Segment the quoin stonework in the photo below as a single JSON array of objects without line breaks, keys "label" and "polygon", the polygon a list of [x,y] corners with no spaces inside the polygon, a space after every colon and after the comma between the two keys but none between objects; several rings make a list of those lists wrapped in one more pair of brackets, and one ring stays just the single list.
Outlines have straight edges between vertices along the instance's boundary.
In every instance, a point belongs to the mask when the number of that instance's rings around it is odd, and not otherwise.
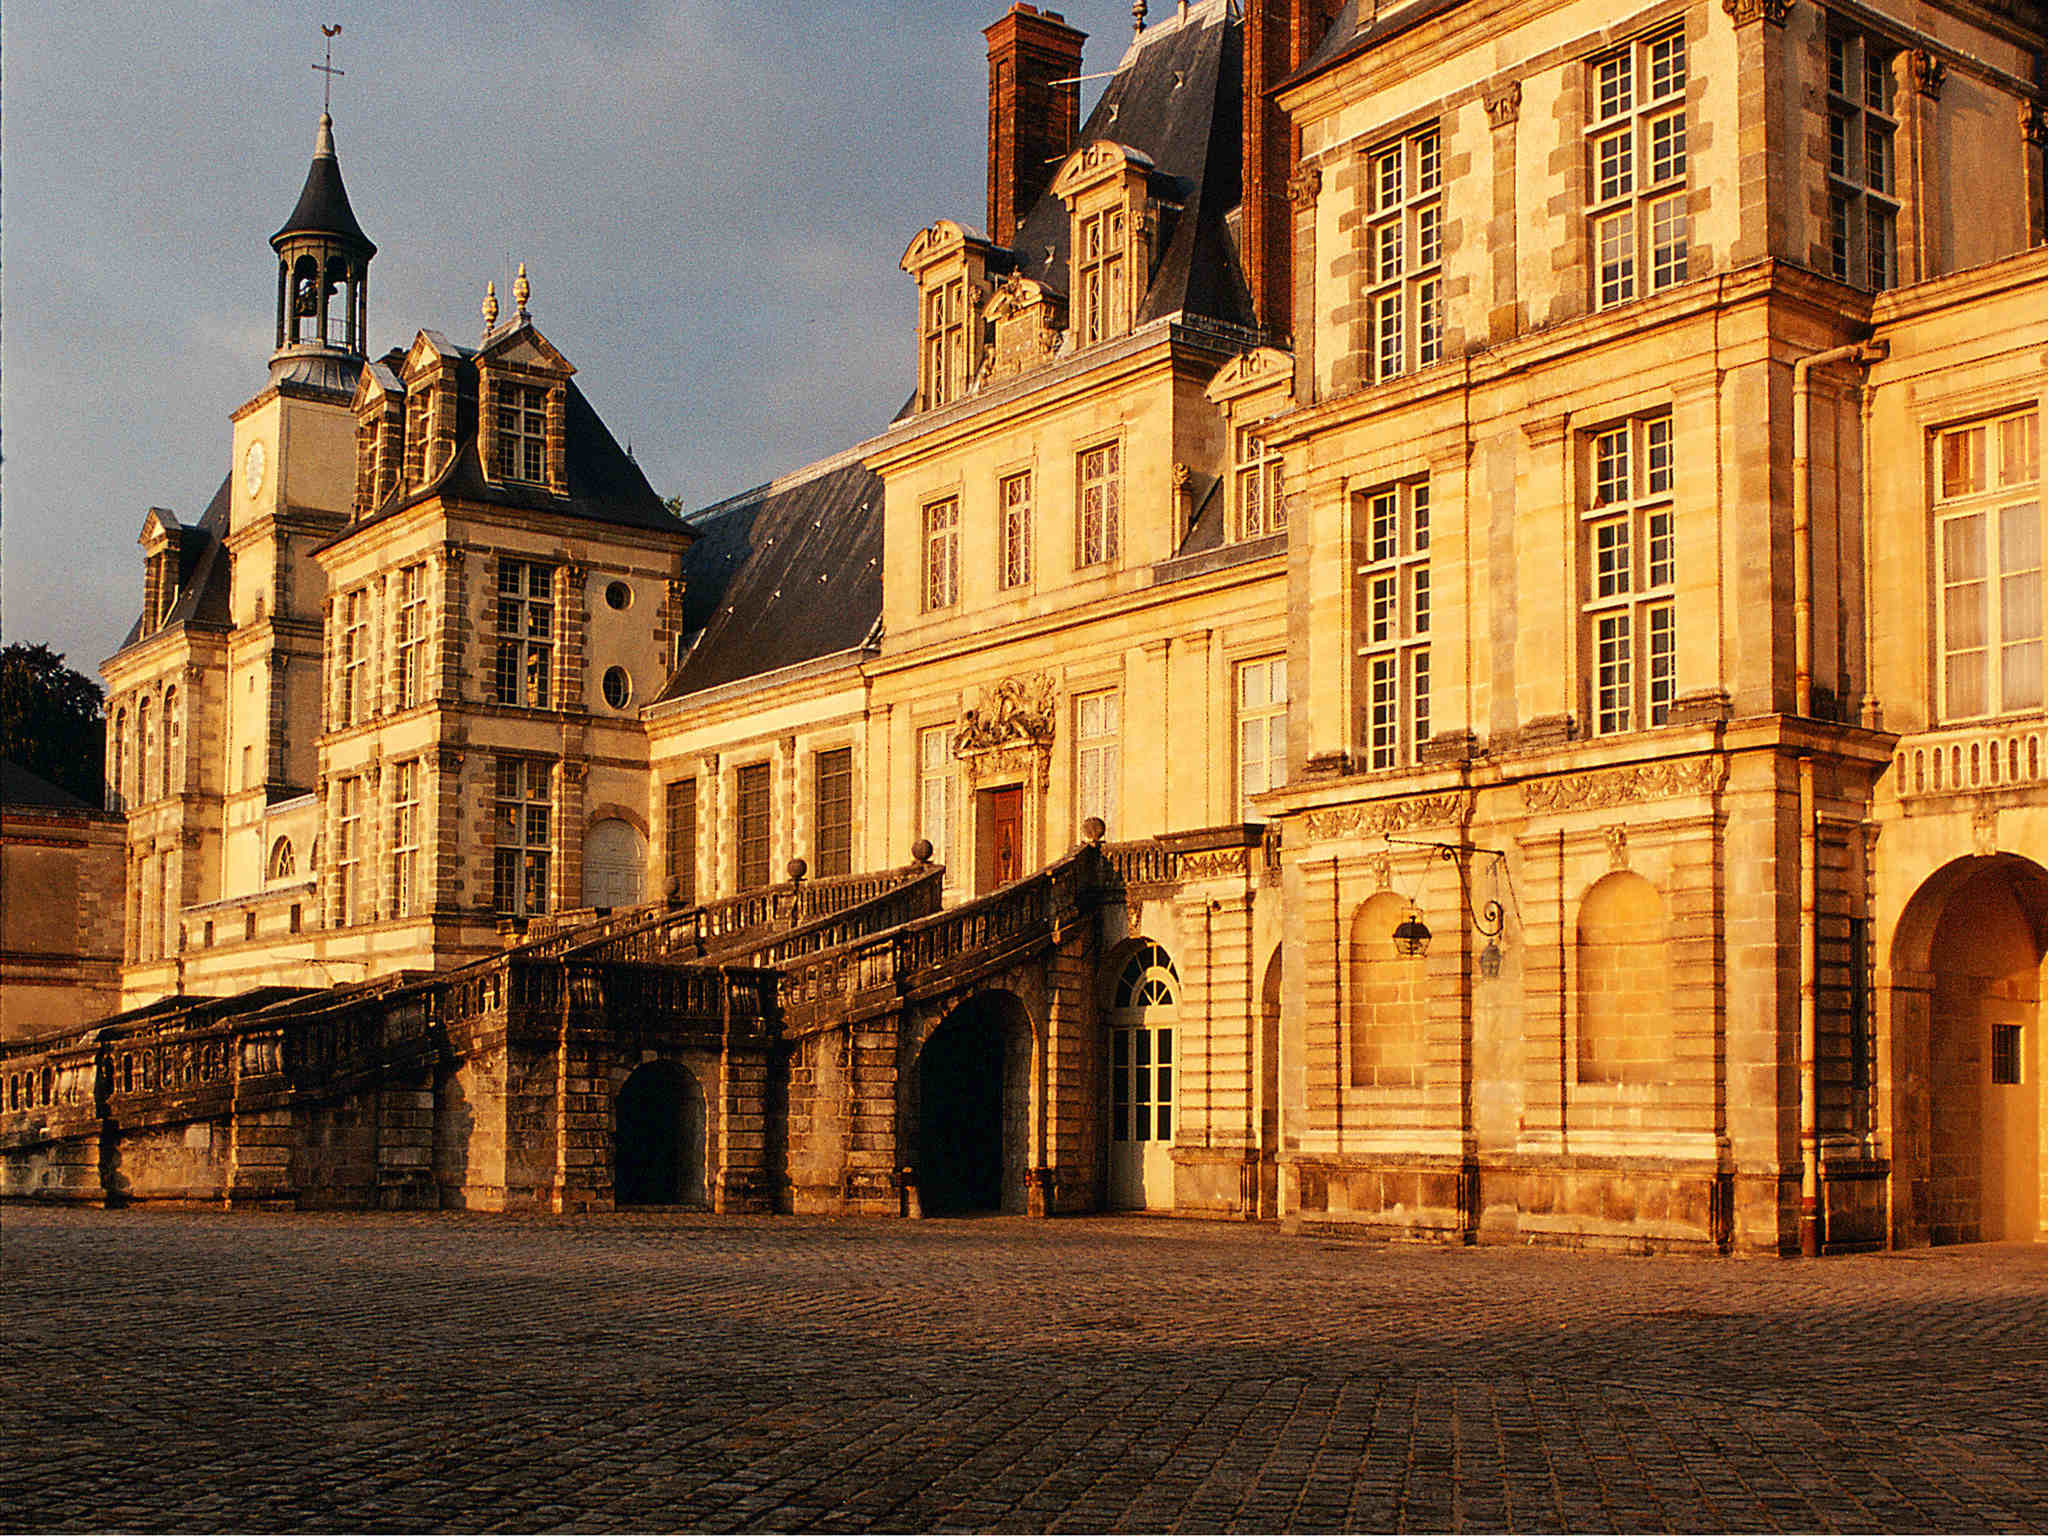
[{"label": "quoin stonework", "polygon": [[8,1011],[0,1068],[0,1173],[10,1197],[563,1210],[642,1202],[847,1213],[1163,1211],[1414,1237],[1774,1253],[2040,1237],[2048,1230],[2041,984],[2048,915],[2040,442],[2048,375],[2043,8],[2021,0],[1478,3],[1200,0],[1144,21],[1081,121],[1082,36],[1055,13],[1016,3],[989,25],[988,203],[902,232],[904,410],[845,451],[687,516],[670,513],[577,387],[573,315],[547,315],[521,270],[468,327],[369,355],[371,242],[350,206],[330,120],[275,250],[275,348],[209,505],[144,517],[141,614],[106,670],[111,806],[126,826],[119,998]]}]

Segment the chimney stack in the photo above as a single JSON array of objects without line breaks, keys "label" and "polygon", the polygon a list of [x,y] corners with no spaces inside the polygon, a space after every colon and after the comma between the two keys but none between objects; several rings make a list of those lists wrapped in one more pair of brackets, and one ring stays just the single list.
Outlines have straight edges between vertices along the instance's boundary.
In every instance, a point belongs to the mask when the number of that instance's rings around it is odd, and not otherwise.
[{"label": "chimney stack", "polygon": [[1244,0],[1243,150],[1243,259],[1258,321],[1277,341],[1291,333],[1291,285],[1292,213],[1288,200],[1288,182],[1299,159],[1299,137],[1269,94],[1286,76],[1306,62],[1329,26],[1332,7],[1323,0]]},{"label": "chimney stack", "polygon": [[1060,163],[1075,149],[1078,137],[1080,96],[1078,80],[1085,34],[1067,25],[1060,14],[1017,0],[1005,15],[986,30],[989,64],[988,222],[992,239],[998,246],[1009,246],[1023,217],[1050,183]]}]

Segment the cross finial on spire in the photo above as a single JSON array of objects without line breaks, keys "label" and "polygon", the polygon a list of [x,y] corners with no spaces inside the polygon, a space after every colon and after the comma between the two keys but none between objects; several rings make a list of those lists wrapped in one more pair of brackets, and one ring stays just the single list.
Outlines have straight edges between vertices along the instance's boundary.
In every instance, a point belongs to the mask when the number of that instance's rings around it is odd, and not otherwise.
[{"label": "cross finial on spire", "polygon": [[341,33],[343,27],[338,23],[331,26],[322,24],[321,29],[325,40],[325,61],[320,65],[309,66],[315,71],[323,73],[323,116],[331,113],[331,85],[333,77],[345,75],[346,71],[333,67],[331,60],[333,38]]}]

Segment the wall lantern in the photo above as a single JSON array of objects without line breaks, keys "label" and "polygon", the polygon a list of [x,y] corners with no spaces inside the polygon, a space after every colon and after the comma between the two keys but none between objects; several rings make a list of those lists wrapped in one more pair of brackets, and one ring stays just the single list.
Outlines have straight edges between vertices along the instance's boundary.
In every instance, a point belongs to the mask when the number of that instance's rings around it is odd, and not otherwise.
[{"label": "wall lantern", "polygon": [[[1453,864],[1459,874],[1461,901],[1475,931],[1486,941],[1477,958],[1479,973],[1488,980],[1499,977],[1504,956],[1500,940],[1504,932],[1506,911],[1500,899],[1505,852],[1466,843],[1456,844],[1389,836],[1387,842],[1432,849],[1442,859]],[[1391,937],[1398,955],[1418,958],[1426,953],[1433,934],[1421,918],[1419,906],[1411,900],[1409,914],[1395,928]],[[1471,889],[1471,862],[1475,857],[1489,860],[1495,896],[1480,906],[1474,906]]]}]

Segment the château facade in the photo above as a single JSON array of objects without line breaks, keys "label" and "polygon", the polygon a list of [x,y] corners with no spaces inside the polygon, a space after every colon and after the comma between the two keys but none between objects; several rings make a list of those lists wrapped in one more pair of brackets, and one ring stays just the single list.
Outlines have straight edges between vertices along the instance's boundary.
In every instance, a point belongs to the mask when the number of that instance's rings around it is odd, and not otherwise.
[{"label": "ch\u00e2teau facade", "polygon": [[109,786],[128,833],[123,1016],[1,1045],[0,1162],[8,1195],[584,1208],[643,1200],[824,1212],[1158,1210],[1431,1238],[1786,1252],[2041,1236],[2048,1219],[2040,1000],[2048,912],[2039,422],[2048,403],[2048,219],[2040,6],[2018,0],[1505,4],[1199,0],[1140,30],[1082,122],[1082,34],[1026,3],[991,25],[987,227],[944,216],[910,236],[902,261],[916,392],[872,438],[685,517],[665,509],[531,318],[525,272],[470,346],[431,331],[369,357],[368,266],[326,118],[303,195],[278,235],[277,338],[266,387],[234,413],[231,473],[197,522],[149,511],[142,618],[109,663]]}]

